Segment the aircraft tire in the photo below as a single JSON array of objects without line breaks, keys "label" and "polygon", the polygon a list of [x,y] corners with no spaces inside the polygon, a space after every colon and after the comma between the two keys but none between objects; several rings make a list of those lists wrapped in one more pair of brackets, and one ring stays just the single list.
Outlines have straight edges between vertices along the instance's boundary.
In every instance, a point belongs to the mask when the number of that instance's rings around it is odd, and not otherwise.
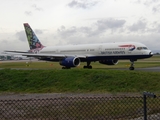
[{"label": "aircraft tire", "polygon": [[88,67],[86,66],[82,67],[85,69]]},{"label": "aircraft tire", "polygon": [[92,69],[92,66],[88,66],[88,69]]},{"label": "aircraft tire", "polygon": [[92,69],[92,66],[85,66],[82,68],[87,69]]},{"label": "aircraft tire", "polygon": [[134,67],[130,67],[129,70],[134,70],[135,68]]}]

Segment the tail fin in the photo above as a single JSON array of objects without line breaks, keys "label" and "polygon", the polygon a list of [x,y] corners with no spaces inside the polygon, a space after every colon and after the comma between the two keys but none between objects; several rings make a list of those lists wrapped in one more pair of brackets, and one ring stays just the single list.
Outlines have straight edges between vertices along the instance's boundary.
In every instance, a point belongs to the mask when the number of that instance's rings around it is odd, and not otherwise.
[{"label": "tail fin", "polygon": [[25,30],[29,45],[30,49],[29,52],[37,52],[44,48],[44,47],[39,40],[32,29],[28,23],[24,23],[24,26]]}]

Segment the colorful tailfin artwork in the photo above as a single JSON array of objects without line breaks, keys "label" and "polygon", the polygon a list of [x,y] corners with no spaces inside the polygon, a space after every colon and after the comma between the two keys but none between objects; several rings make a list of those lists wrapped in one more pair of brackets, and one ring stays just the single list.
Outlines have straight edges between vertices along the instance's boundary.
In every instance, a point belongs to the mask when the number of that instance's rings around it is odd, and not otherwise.
[{"label": "colorful tailfin artwork", "polygon": [[46,46],[43,46],[37,37],[32,29],[28,23],[24,23],[24,26],[25,30],[29,45],[30,49],[29,52],[32,52],[37,53],[38,52]]}]

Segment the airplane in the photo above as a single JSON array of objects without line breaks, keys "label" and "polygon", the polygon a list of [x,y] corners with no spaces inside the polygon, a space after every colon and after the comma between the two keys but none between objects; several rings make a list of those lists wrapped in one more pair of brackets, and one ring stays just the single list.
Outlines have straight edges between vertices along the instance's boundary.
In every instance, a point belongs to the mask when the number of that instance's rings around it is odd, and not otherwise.
[{"label": "airplane", "polygon": [[25,31],[28,41],[30,49],[28,52],[16,51],[6,51],[4,52],[9,52],[20,53],[24,56],[38,58],[39,60],[52,61],[59,62],[60,65],[63,66],[62,69],[68,69],[72,67],[76,67],[80,65],[81,62],[85,62],[88,64],[82,68],[85,68],[92,69],[91,62],[94,62],[99,61],[99,63],[106,65],[114,65],[118,64],[118,60],[130,60],[131,64],[130,65],[129,70],[134,70],[134,62],[138,60],[139,59],[149,58],[153,56],[153,53],[147,47],[147,46],[141,43],[137,42],[121,42],[105,43],[89,44],[73,45],[53,46],[46,46],[42,45],[40,41],[28,23],[23,23]]}]

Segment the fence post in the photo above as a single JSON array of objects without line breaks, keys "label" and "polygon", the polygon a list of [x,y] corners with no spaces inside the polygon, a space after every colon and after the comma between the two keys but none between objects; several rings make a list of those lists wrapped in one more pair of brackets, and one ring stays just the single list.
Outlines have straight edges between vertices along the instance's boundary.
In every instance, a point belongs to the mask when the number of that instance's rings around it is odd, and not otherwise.
[{"label": "fence post", "polygon": [[146,103],[147,96],[154,98],[156,98],[156,95],[153,93],[148,92],[144,91],[143,94],[144,108],[144,120],[147,120],[147,101]]}]

